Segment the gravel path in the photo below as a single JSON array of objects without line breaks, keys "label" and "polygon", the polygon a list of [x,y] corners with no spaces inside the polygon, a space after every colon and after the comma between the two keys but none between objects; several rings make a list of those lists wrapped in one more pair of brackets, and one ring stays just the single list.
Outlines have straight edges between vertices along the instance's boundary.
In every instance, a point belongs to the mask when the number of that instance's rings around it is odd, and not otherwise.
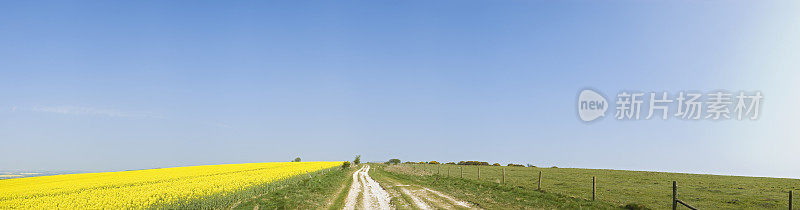
[{"label": "gravel path", "polygon": [[391,197],[380,185],[380,184],[371,178],[368,173],[370,169],[370,165],[365,165],[353,174],[353,182],[349,190],[345,203],[344,209],[350,210],[359,207],[359,209],[391,209],[390,203]]}]

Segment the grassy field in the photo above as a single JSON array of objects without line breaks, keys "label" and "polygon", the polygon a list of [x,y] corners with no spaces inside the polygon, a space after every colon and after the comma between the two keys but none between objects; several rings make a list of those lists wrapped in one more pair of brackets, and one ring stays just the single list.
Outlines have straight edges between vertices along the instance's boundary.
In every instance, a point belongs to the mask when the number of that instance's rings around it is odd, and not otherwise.
[{"label": "grassy field", "polygon": [[[505,182],[509,185],[517,186],[530,191],[537,189],[538,172],[543,173],[542,190],[568,196],[585,199],[591,199],[592,176],[596,177],[597,200],[617,205],[636,204],[642,204],[649,208],[660,209],[671,208],[672,181],[678,181],[678,198],[697,208],[704,209],[710,208],[715,209],[767,208],[776,209],[788,209],[788,192],[793,189],[795,193],[795,206],[799,205],[797,201],[797,193],[800,189],[800,179],[769,178],[672,173],[592,169],[560,168],[541,168],[494,166],[480,166],[480,180],[497,183],[502,182],[502,169],[506,170]],[[402,164],[407,166],[426,171],[431,174],[439,174],[445,177],[453,177],[459,177],[462,166],[454,165]],[[465,179],[478,180],[478,166],[463,166],[463,175]]]},{"label": "grassy field", "polygon": [[235,206],[235,209],[253,209],[257,206],[260,209],[322,209],[326,208],[333,209],[341,209],[347,192],[348,187],[352,181],[351,176],[354,168],[346,169],[337,168],[328,172],[315,174],[311,179],[305,178],[284,184],[279,188],[246,200]]},{"label": "grassy field", "polygon": [[[373,164],[373,169],[369,174],[383,184],[397,182],[407,185],[418,185],[428,187],[443,192],[458,199],[466,201],[485,209],[588,209],[619,209],[621,206],[601,201],[592,201],[585,199],[571,197],[553,193],[531,190],[512,185],[499,184],[494,182],[443,176],[437,176],[429,172],[425,172],[406,166],[402,166],[378,164]],[[396,203],[412,203],[411,199],[404,197],[394,197],[392,201],[395,206],[402,209],[402,205]],[[390,188],[393,186],[384,186]]]}]

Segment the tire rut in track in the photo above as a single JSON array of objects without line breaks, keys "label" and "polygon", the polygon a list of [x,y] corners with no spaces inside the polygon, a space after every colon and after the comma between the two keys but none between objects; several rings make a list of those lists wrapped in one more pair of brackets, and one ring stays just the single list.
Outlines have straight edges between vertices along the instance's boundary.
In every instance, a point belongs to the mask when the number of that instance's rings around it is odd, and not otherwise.
[{"label": "tire rut in track", "polygon": [[355,209],[391,209],[390,203],[391,197],[388,192],[383,189],[378,182],[371,178],[368,173],[370,169],[370,165],[365,165],[353,174],[353,182],[349,190],[348,195],[345,201],[345,205],[344,209],[348,210]]}]

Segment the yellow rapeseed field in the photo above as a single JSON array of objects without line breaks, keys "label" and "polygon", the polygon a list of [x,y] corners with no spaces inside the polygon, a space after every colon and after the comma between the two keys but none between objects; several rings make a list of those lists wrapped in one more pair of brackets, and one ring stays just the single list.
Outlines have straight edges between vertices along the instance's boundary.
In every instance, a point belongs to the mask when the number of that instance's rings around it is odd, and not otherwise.
[{"label": "yellow rapeseed field", "polygon": [[0,209],[18,208],[27,209],[74,209],[163,208],[214,208],[227,206],[239,199],[253,196],[264,192],[272,187],[271,183],[315,171],[340,166],[343,162],[274,162],[270,163],[255,163],[197,166],[115,172],[75,174],[35,177],[0,180]]}]

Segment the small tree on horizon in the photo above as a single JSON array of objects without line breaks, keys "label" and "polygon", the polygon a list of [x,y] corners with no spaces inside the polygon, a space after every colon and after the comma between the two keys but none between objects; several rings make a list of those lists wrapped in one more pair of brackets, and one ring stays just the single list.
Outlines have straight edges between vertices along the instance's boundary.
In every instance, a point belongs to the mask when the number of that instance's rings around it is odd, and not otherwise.
[{"label": "small tree on horizon", "polygon": [[387,164],[397,164],[401,163],[401,160],[399,159],[389,159],[391,160],[387,161]]},{"label": "small tree on horizon", "polygon": [[301,162],[301,158],[300,157],[296,157],[292,162]]},{"label": "small tree on horizon", "polygon": [[356,155],[354,161],[352,162],[356,165],[360,164],[360,155]]}]

